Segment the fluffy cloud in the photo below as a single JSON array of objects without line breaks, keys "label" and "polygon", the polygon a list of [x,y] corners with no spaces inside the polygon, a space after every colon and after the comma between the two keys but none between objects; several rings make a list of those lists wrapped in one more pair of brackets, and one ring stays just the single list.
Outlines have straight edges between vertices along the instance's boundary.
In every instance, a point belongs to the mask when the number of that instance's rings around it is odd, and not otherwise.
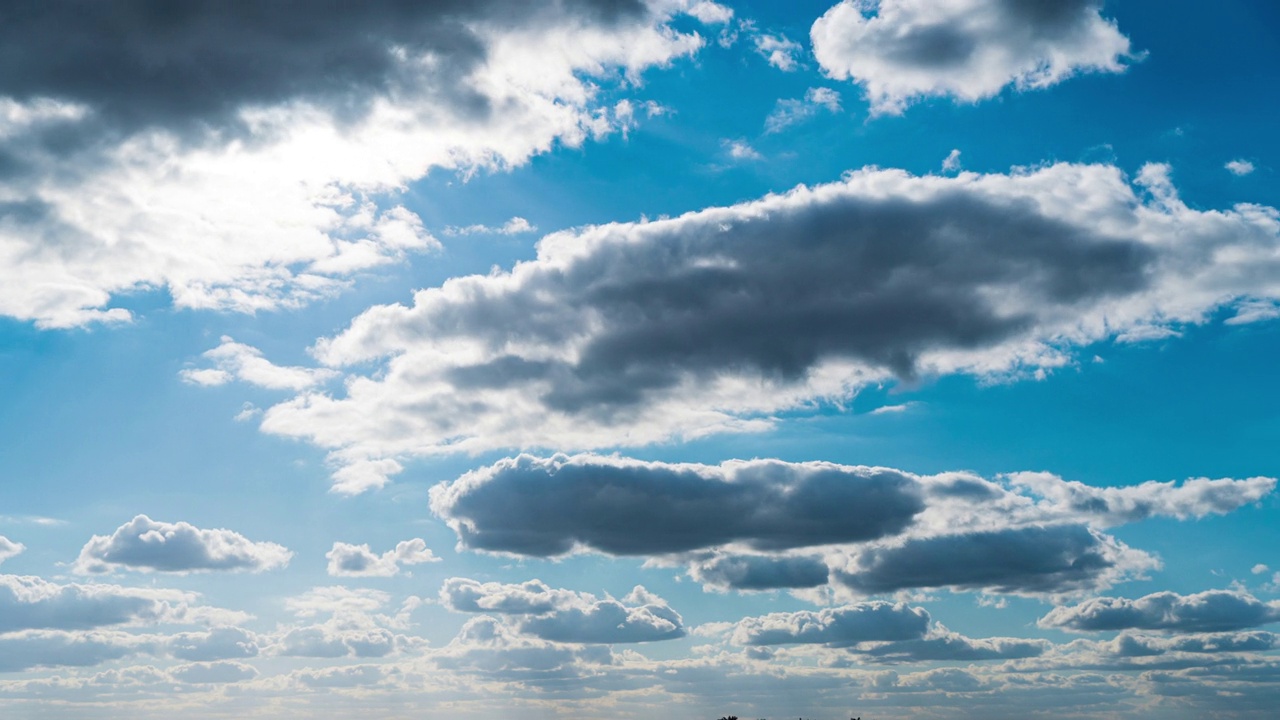
[{"label": "fluffy cloud", "polygon": [[1225,167],[1228,171],[1237,176],[1243,176],[1251,174],[1255,171],[1255,167],[1253,163],[1247,160],[1238,159],[1226,162]]},{"label": "fluffy cloud", "polygon": [[395,548],[380,555],[373,553],[367,544],[357,545],[335,542],[332,549],[325,555],[328,560],[328,574],[332,576],[365,577],[389,577],[398,574],[402,565],[412,565],[440,561],[421,538],[415,538],[410,540],[398,542]]},{"label": "fluffy cloud", "polygon": [[1039,621],[1040,626],[1083,632],[1129,630],[1159,630],[1169,632],[1221,632],[1245,629],[1280,621],[1280,602],[1264,603],[1246,592],[1217,590],[1183,596],[1172,592],[1159,592],[1133,600],[1125,598],[1095,598],[1074,606],[1056,607]]},{"label": "fluffy cloud", "polygon": [[418,599],[410,598],[395,616],[380,612],[391,598],[388,594],[380,591],[333,586],[317,588],[287,601],[285,606],[299,618],[321,620],[307,625],[299,624],[283,626],[263,641],[270,654],[299,657],[339,658],[348,657],[366,658],[381,657],[415,649],[422,645],[422,640],[399,632],[408,626],[408,613],[418,605]]},{"label": "fluffy cloud", "polygon": [[220,385],[233,380],[238,380],[265,388],[298,391],[306,389],[336,377],[339,373],[331,370],[278,366],[265,359],[258,349],[236,342],[231,337],[223,336],[219,346],[204,353],[203,357],[214,361],[216,367],[199,369],[185,369],[179,374],[184,380],[193,384],[209,386]]},{"label": "fluffy cloud", "polygon": [[790,72],[798,69],[800,64],[797,56],[802,50],[802,46],[783,35],[775,35],[763,33],[756,35],[753,39],[756,51],[767,60],[769,64],[785,72]]},{"label": "fluffy cloud", "polygon": [[139,515],[108,536],[95,536],[83,547],[74,567],[75,572],[85,574],[107,573],[119,569],[183,573],[222,570],[260,572],[286,566],[293,553],[280,545],[269,542],[254,542],[235,532],[224,529],[201,530],[186,522],[171,523],[154,521],[145,515]]},{"label": "fluffy cloud", "polygon": [[341,397],[311,391],[266,410],[261,428],[329,448],[346,493],[377,486],[401,467],[397,458],[513,447],[600,448],[769,428],[775,413],[846,398],[868,382],[954,373],[1007,377],[1046,371],[1070,362],[1072,347],[1109,338],[1128,340],[1167,335],[1180,324],[1203,322],[1222,307],[1280,299],[1280,217],[1273,208],[1242,204],[1228,211],[1197,211],[1180,203],[1164,166],[1146,166],[1133,185],[1113,166],[1061,164],[1007,174],[914,177],[897,170],[861,169],[839,182],[654,222],[614,224],[548,235],[539,244],[538,258],[504,272],[458,278],[417,293],[412,304],[369,308],[339,335],[318,341],[313,353],[325,365],[339,369],[385,358],[366,375],[352,374]]},{"label": "fluffy cloud", "polygon": [[1121,72],[1131,45],[1114,24],[1100,16],[1101,0],[842,0],[814,23],[810,32],[815,55],[824,72],[837,79],[850,79],[863,87],[874,113],[900,113],[912,102],[928,97],[947,96],[972,103],[993,96],[1009,85],[1022,89],[1049,87],[1079,72]]},{"label": "fluffy cloud", "polygon": [[1244,480],[1196,478],[1179,483],[1151,481],[1128,487],[1094,487],[1046,473],[1013,473],[1009,477],[1014,487],[1022,487],[1043,498],[1046,505],[1066,512],[1090,516],[1096,524],[1116,525],[1145,519],[1156,515],[1181,519],[1202,517],[1212,514],[1224,514],[1243,506],[1257,502],[1274,491],[1277,481],[1273,478],[1257,477]]},{"label": "fluffy cloud", "polygon": [[896,641],[922,638],[928,629],[930,617],[924,609],[910,607],[904,603],[893,603],[878,601],[822,610],[787,613],[775,613],[763,616],[746,618],[737,623],[732,635],[732,642],[743,645],[774,645],[800,643],[816,643],[834,647],[842,647],[872,641]]},{"label": "fluffy cloud", "polygon": [[709,589],[730,588],[747,591],[759,591],[783,588],[808,588],[824,585],[828,582],[829,570],[824,561],[819,557],[786,555],[782,556],[713,553],[705,557],[695,556],[689,560],[689,576]]},{"label": "fluffy cloud", "polygon": [[22,543],[14,542],[3,536],[0,536],[0,563],[1,563],[24,552],[27,548]]},{"label": "fluffy cloud", "polygon": [[259,642],[255,634],[241,628],[224,626],[212,628],[206,631],[178,633],[168,640],[166,649],[171,656],[184,660],[202,662],[254,657],[259,654]]},{"label": "fluffy cloud", "polygon": [[592,456],[540,458],[524,455],[466,474],[454,482],[435,486],[431,492],[431,509],[449,523],[466,548],[544,556],[566,554],[580,547],[620,555],[644,555],[690,551],[739,541],[755,548],[782,549],[874,539],[901,531],[924,506],[914,478],[889,469],[847,467],[823,463],[790,464],[777,461],[735,461],[716,466],[662,464]]},{"label": "fluffy cloud", "polygon": [[242,618],[238,614],[199,606],[196,594],[151,588],[128,588],[116,585],[96,584],[59,584],[31,576],[0,575],[0,633],[35,629],[79,630],[121,625],[214,621],[234,621]]},{"label": "fluffy cloud", "polygon": [[683,637],[686,633],[681,616],[668,606],[665,600],[638,586],[620,601],[610,597],[598,599],[589,594],[550,588],[537,579],[520,584],[482,583],[467,578],[449,578],[440,591],[441,602],[447,607],[462,612],[480,612],[516,616],[514,627],[517,632],[549,641],[567,643],[603,644],[649,642]]},{"label": "fluffy cloud", "polygon": [[146,651],[151,648],[151,643],[146,639],[124,633],[95,631],[77,633],[52,630],[31,630],[0,635],[0,672],[13,672],[38,667],[87,667]]},{"label": "fluffy cloud", "polygon": [[673,30],[668,22],[689,3],[672,0],[567,0],[535,4],[498,0],[406,4],[387,0],[314,13],[302,2],[282,2],[267,8],[248,5],[186,5],[160,13],[142,0],[101,7],[62,0],[18,3],[1,32],[7,69],[0,72],[0,153],[6,172],[0,190],[4,210],[0,228],[0,313],[51,328],[129,319],[130,313],[111,302],[122,293],[164,289],[178,307],[248,311],[297,305],[342,289],[352,274],[439,246],[416,215],[398,203],[397,192],[434,168],[472,172],[518,165],[558,144],[574,146],[617,129],[618,119],[599,98],[601,85],[624,86],[644,71],[697,51],[703,38]]}]

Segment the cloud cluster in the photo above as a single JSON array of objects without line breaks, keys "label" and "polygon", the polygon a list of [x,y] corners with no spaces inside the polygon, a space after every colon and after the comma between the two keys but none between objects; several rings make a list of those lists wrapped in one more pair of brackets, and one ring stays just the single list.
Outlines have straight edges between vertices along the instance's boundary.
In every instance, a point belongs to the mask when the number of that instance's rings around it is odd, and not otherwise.
[{"label": "cloud cluster", "polygon": [[139,515],[107,535],[95,535],[83,547],[73,567],[75,572],[83,574],[101,574],[123,569],[177,573],[213,571],[240,571],[259,572],[285,567],[293,556],[292,552],[277,543],[250,541],[242,535],[226,529],[202,529],[185,522],[170,523],[154,521],[145,515]]},{"label": "cloud cluster", "polygon": [[419,538],[399,542],[394,549],[385,552],[380,555],[372,552],[368,544],[355,545],[336,541],[332,548],[326,555],[328,561],[327,573],[332,576],[361,577],[390,577],[398,574],[402,566],[436,562],[440,560],[426,545],[425,541]]},{"label": "cloud cluster", "polygon": [[1184,518],[1226,513],[1264,498],[1275,489],[1275,479],[1194,479],[1180,484],[1151,482],[1124,488],[1089,488],[1045,473],[1009,475],[997,483],[965,472],[923,476],[892,469],[769,460],[731,461],[718,465],[672,464],[590,455],[543,458],[521,454],[431,488],[431,509],[456,532],[463,549],[542,557],[584,552],[647,557],[652,563],[687,567],[691,577],[708,587],[757,590],[813,588],[828,585],[864,597],[924,587],[1054,596],[1102,588],[1159,567],[1159,560],[1102,532],[1101,528],[1155,516]]},{"label": "cloud cluster", "polygon": [[899,114],[910,104],[924,98],[946,96],[970,103],[989,98],[1011,85],[1021,90],[1048,87],[1080,72],[1121,72],[1130,53],[1130,41],[1109,21],[1100,16],[1101,0],[844,0],[821,16],[810,29],[815,55],[824,72],[835,79],[848,79],[862,86],[875,114]]},{"label": "cloud cluster", "polygon": [[551,447],[561,450],[624,446],[772,427],[773,414],[846,398],[869,382],[954,373],[1007,377],[1048,371],[1072,361],[1073,347],[1109,338],[1127,341],[1169,336],[1181,324],[1202,322],[1223,307],[1239,306],[1238,323],[1263,318],[1250,303],[1272,306],[1280,299],[1280,216],[1271,208],[1243,204],[1226,211],[1191,210],[1178,199],[1164,166],[1146,166],[1134,184],[1112,166],[1062,164],[1004,174],[915,177],[896,170],[864,169],[834,183],[659,221],[606,225],[544,236],[536,258],[505,272],[459,277],[417,293],[412,304],[374,306],[313,349],[321,364],[338,370],[376,361],[371,371],[351,370],[342,397],[310,390],[265,411],[261,427],[267,432],[305,439],[330,451],[343,492],[379,486],[408,457],[515,447]]},{"label": "cloud cluster", "polygon": [[1170,592],[1158,592],[1136,599],[1103,597],[1091,599],[1074,606],[1056,607],[1038,622],[1041,627],[1059,628],[1079,632],[1138,630],[1156,630],[1173,633],[1215,633],[1248,629],[1280,621],[1280,601],[1264,602],[1243,591],[1215,590],[1185,596]]},{"label": "cloud cluster", "polygon": [[679,638],[686,634],[682,618],[661,598],[638,586],[620,600],[609,597],[598,599],[590,594],[550,588],[537,579],[519,584],[483,583],[465,578],[449,578],[440,590],[441,604],[453,610],[463,612],[480,612],[514,617],[514,630],[520,634],[560,643],[603,644],[648,642]]},{"label": "cloud cluster", "polygon": [[673,0],[564,0],[535,4],[498,0],[416,3],[382,0],[316,13],[303,3],[182,5],[158,14],[146,0],[100,6],[69,0],[24,2],[14,7],[0,34],[5,69],[0,71],[0,230],[0,314],[54,328],[129,319],[130,313],[112,302],[129,292],[166,291],[178,307],[246,311],[295,306],[341,290],[354,274],[439,245],[416,215],[397,201],[398,190],[434,169],[471,172],[516,166],[558,144],[574,146],[620,127],[613,104],[602,100],[601,86],[625,88],[645,71],[696,52],[704,41],[695,33],[676,32],[669,22],[690,3]]}]

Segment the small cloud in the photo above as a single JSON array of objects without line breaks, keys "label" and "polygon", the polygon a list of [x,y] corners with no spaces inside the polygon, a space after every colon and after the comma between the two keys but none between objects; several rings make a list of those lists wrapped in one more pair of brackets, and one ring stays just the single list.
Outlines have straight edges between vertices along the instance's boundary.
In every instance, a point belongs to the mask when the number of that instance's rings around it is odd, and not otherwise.
[{"label": "small cloud", "polygon": [[765,133],[775,133],[813,117],[823,110],[834,113],[839,112],[841,108],[841,97],[839,93],[828,88],[809,88],[803,99],[779,99],[774,109],[765,120]]},{"label": "small cloud", "polygon": [[892,414],[900,414],[914,407],[918,403],[912,402],[902,404],[883,406],[876,408],[869,413],[873,415]]},{"label": "small cloud", "polygon": [[1236,159],[1225,164],[1225,169],[1237,176],[1244,176],[1253,173],[1256,169],[1253,163],[1249,161],[1241,159]]},{"label": "small cloud", "polygon": [[961,151],[957,149],[952,149],[941,165],[944,172],[955,172],[961,169],[961,164],[960,159],[961,155]]},{"label": "small cloud", "polygon": [[[457,226],[447,226],[442,233],[449,236],[461,236],[481,234],[504,235],[513,235],[537,231],[537,228],[522,217],[514,216],[502,225],[497,227],[480,224],[475,224],[461,227]],[[615,113],[621,120],[624,116],[628,119],[633,116],[634,109],[630,101],[623,100],[615,108]]]},{"label": "small cloud", "polygon": [[785,72],[797,70],[800,66],[797,56],[802,49],[801,45],[789,39],[784,35],[759,34],[754,39],[756,52],[765,57],[769,64]]},{"label": "small cloud", "polygon": [[4,536],[0,536],[0,564],[5,561],[20,554],[26,550],[26,546],[21,543],[15,542],[10,540]]},{"label": "small cloud", "polygon": [[265,358],[260,350],[254,347],[236,342],[229,336],[223,336],[218,347],[205,352],[202,356],[214,362],[217,367],[200,369],[184,369],[178,374],[185,382],[203,386],[218,386],[237,380],[268,389],[301,391],[335,378],[340,374],[335,370],[276,365]]},{"label": "small cloud", "polygon": [[245,402],[242,406],[241,411],[233,419],[240,422],[248,421],[263,414],[263,410],[250,402]]},{"label": "small cloud", "polygon": [[707,25],[728,23],[734,16],[734,11],[730,8],[715,2],[711,2],[707,0],[701,0],[689,8],[686,13],[695,18],[700,22]]},{"label": "small cloud", "polygon": [[368,544],[357,545],[339,542],[335,542],[330,552],[325,555],[328,560],[328,574],[332,576],[361,577],[390,577],[399,574],[402,565],[410,565],[441,561],[426,545],[425,541],[419,537],[396,544],[395,548],[380,555],[373,553]]},{"label": "small cloud", "polygon": [[1251,570],[1252,574],[1257,575],[1265,574],[1269,571],[1269,567],[1267,565],[1259,563],[1254,566]]},{"label": "small cloud", "polygon": [[720,142],[733,160],[760,160],[764,157],[743,139],[732,140],[725,139]]}]

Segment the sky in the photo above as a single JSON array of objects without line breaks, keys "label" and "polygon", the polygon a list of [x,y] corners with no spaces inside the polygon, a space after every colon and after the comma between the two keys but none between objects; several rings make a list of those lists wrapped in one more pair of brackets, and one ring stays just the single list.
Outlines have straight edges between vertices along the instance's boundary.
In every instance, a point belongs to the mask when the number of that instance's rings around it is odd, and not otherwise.
[{"label": "sky", "polygon": [[1280,699],[1280,404],[1280,139],[1280,8],[1249,0],[799,0],[790,3],[693,0],[378,0],[365,3],[10,0],[0,27],[0,712],[5,718],[504,718],[1069,718],[1271,718]]}]

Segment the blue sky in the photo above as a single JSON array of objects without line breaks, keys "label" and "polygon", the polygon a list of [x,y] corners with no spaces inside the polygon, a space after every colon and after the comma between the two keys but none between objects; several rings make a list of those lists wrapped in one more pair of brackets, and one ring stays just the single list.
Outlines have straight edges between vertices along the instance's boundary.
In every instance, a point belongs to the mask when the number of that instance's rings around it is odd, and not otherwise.
[{"label": "blue sky", "polygon": [[304,3],[217,8],[120,3],[30,2],[0,34],[0,379],[0,709],[13,718],[211,717],[594,717],[1020,718],[1039,710],[1070,718],[1270,717],[1280,693],[1275,357],[1280,350],[1280,151],[1273,128],[1280,11],[1255,2],[979,0],[760,3],[681,0],[372,3],[320,12]]}]

